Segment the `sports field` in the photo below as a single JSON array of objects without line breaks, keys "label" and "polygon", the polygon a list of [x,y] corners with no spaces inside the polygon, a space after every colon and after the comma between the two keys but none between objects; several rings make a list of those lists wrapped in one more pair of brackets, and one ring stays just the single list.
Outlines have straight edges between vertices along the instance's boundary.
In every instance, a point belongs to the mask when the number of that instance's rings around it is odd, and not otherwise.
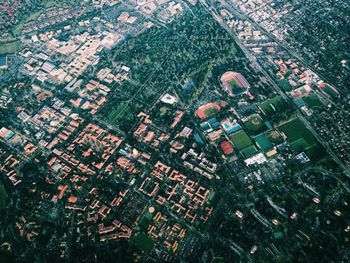
[{"label": "sports field", "polygon": [[295,118],[284,124],[278,127],[278,130],[283,133],[287,136],[287,140],[290,144],[293,149],[298,152],[305,151],[317,146],[317,141],[310,131],[306,128],[302,121],[298,118]]},{"label": "sports field", "polygon": [[212,116],[218,112],[218,109],[215,107],[211,107],[206,109],[205,108],[204,112],[207,117],[208,117]]},{"label": "sports field", "polygon": [[312,109],[315,108],[322,107],[324,106],[322,102],[318,99],[316,95],[312,94],[310,95],[303,98],[303,99],[308,106],[308,107]]},{"label": "sports field", "polygon": [[244,122],[244,124],[249,132],[255,135],[260,133],[264,131],[266,128],[265,124],[264,124],[263,120],[259,115],[255,114],[251,116],[250,116],[247,121]]},{"label": "sports field", "polygon": [[241,153],[244,157],[245,158],[249,158],[257,154],[258,152],[257,148],[253,145],[251,145],[247,147],[242,150],[241,149]]},{"label": "sports field", "polygon": [[280,96],[277,96],[273,98],[265,101],[259,104],[259,108],[262,110],[263,114],[267,116],[271,116],[278,112],[282,112],[288,109],[289,107],[288,103]]},{"label": "sports field", "polygon": [[323,93],[324,92],[330,96],[330,97],[335,98],[339,97],[339,94],[332,89],[331,87],[327,86],[326,85],[323,89]]},{"label": "sports field", "polygon": [[273,148],[273,144],[271,142],[265,134],[261,134],[256,137],[255,136],[255,140],[258,146],[265,152],[267,152]]},{"label": "sports field", "polygon": [[238,151],[239,151],[253,144],[249,136],[242,130],[241,130],[237,132],[229,136],[229,137],[233,144],[235,149]]},{"label": "sports field", "polygon": [[234,94],[238,94],[244,91],[245,91],[245,89],[240,87],[235,80],[232,80],[228,82],[228,84],[231,88],[231,92]]},{"label": "sports field", "polygon": [[274,144],[279,144],[283,142],[284,140],[281,134],[278,132],[274,130],[270,131],[269,130],[266,134],[267,137],[270,142]]}]

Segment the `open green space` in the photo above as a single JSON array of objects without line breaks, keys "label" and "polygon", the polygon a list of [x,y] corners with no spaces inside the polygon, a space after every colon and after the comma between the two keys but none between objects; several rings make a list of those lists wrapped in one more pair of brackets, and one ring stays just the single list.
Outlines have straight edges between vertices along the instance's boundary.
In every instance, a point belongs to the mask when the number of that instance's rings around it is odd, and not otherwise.
[{"label": "open green space", "polygon": [[115,125],[119,123],[118,122],[130,109],[130,108],[129,104],[125,103],[122,103],[117,107],[113,109],[107,117],[107,122],[111,124],[111,125]]},{"label": "open green space", "polygon": [[137,246],[145,252],[150,252],[154,247],[154,243],[153,239],[147,236],[143,233],[140,233],[136,235],[134,239]]},{"label": "open green space", "polygon": [[234,89],[238,89],[239,87],[236,81],[234,80],[230,80],[228,83],[231,88]]},{"label": "open green space", "polygon": [[304,124],[299,118],[296,118],[278,127],[279,130],[287,136],[287,140],[290,144],[293,149],[298,152],[306,151],[316,146],[317,146],[317,141],[310,131],[306,128]]},{"label": "open green space", "polygon": [[263,102],[258,105],[264,115],[269,116],[271,116],[278,112],[282,112],[287,110],[289,107],[288,103],[280,96],[275,96],[275,97],[270,99]]},{"label": "open green space", "polygon": [[255,136],[255,141],[256,141],[258,146],[265,152],[267,152],[273,148],[273,144],[271,142],[265,134],[261,134],[256,137]]},{"label": "open green space", "polygon": [[240,153],[242,154],[244,158],[249,158],[257,154],[258,152],[257,148],[253,145],[251,145],[247,147],[242,150],[241,151]]},{"label": "open green space", "polygon": [[292,88],[287,79],[281,79],[277,81],[279,82],[278,83],[281,88],[285,91],[288,92],[292,90]]},{"label": "open green space", "polygon": [[322,107],[324,106],[322,102],[318,99],[316,95],[312,94],[303,98],[304,102],[308,105],[308,107],[312,109],[315,108]]},{"label": "open green space", "polygon": [[229,136],[229,137],[233,144],[236,150],[239,151],[253,144],[250,138],[246,133],[245,131],[241,130],[237,132]]},{"label": "open green space", "polygon": [[0,209],[4,208],[6,205],[8,199],[8,195],[4,186],[0,183]]},{"label": "open green space", "polygon": [[0,43],[0,54],[9,54],[14,53],[20,49],[21,45],[20,41],[12,41],[14,42],[4,43]]},{"label": "open green space", "polygon": [[258,115],[253,115],[249,117],[247,121],[244,122],[244,124],[249,132],[255,135],[256,134],[258,134],[266,130],[266,127],[264,123],[262,118]]},{"label": "open green space", "polygon": [[161,117],[167,114],[169,109],[166,107],[161,107],[160,110],[160,115]]},{"label": "open green space", "polygon": [[[196,98],[204,88],[206,82],[211,74],[212,68],[217,62],[234,58],[237,56],[237,47],[235,41],[231,41],[232,37],[205,11],[197,6],[191,7],[192,12],[185,12],[184,15],[168,24],[166,28],[154,26],[145,33],[140,35],[128,44],[114,50],[113,57],[134,69],[131,73],[131,78],[141,83],[153,86],[160,90],[172,86],[178,90],[181,97],[190,100]],[[185,85],[185,83],[191,83],[191,85]]]},{"label": "open green space", "polygon": [[331,88],[332,87],[326,86],[323,88],[323,91],[331,97],[334,98],[338,98],[339,96],[340,95]]},{"label": "open green space", "polygon": [[214,106],[209,108],[205,110],[204,111],[205,115],[208,117],[210,117],[214,115],[218,112],[218,109]]},{"label": "open green space", "polygon": [[284,142],[284,140],[282,136],[278,131],[272,130],[273,131],[268,131],[266,134],[267,137],[270,142],[274,144],[279,144],[283,142]]},{"label": "open green space", "polygon": [[228,85],[231,87],[232,91],[233,94],[237,94],[240,93],[246,89],[240,87],[235,80],[232,80],[228,82]]}]

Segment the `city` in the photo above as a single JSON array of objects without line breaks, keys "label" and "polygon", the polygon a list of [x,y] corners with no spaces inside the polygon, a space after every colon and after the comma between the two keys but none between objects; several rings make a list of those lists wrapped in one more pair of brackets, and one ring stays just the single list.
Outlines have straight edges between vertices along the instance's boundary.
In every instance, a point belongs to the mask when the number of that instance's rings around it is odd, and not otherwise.
[{"label": "city", "polygon": [[350,43],[349,39],[350,3],[337,1],[233,0],[88,0],[81,1],[54,0],[3,0],[0,8],[0,262],[297,262],[348,262],[350,258],[350,94]]}]

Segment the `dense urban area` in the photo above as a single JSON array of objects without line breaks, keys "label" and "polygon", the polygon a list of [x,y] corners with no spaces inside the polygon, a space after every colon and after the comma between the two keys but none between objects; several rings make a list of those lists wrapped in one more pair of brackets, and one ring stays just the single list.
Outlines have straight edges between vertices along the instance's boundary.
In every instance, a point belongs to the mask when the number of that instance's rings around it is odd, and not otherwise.
[{"label": "dense urban area", "polygon": [[34,263],[69,262],[309,262],[350,262],[350,120],[350,2],[325,0],[62,0],[1,0],[0,5],[0,262],[29,262]]}]

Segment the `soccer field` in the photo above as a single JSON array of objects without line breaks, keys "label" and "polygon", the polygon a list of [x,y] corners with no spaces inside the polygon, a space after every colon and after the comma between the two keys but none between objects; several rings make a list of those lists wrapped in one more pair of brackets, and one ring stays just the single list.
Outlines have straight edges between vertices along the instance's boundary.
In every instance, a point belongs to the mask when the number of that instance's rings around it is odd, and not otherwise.
[{"label": "soccer field", "polygon": [[271,116],[278,112],[282,112],[288,109],[289,107],[288,103],[280,96],[277,96],[273,98],[265,101],[259,104],[259,107],[265,116]]},{"label": "soccer field", "polygon": [[253,144],[249,136],[242,130],[241,130],[229,136],[230,139],[234,145],[236,150],[239,151]]},{"label": "soccer field", "polygon": [[312,134],[305,126],[302,121],[298,118],[296,118],[278,127],[278,129],[282,132],[287,136],[287,140],[295,151],[302,151],[311,148],[317,144],[316,140]]}]

